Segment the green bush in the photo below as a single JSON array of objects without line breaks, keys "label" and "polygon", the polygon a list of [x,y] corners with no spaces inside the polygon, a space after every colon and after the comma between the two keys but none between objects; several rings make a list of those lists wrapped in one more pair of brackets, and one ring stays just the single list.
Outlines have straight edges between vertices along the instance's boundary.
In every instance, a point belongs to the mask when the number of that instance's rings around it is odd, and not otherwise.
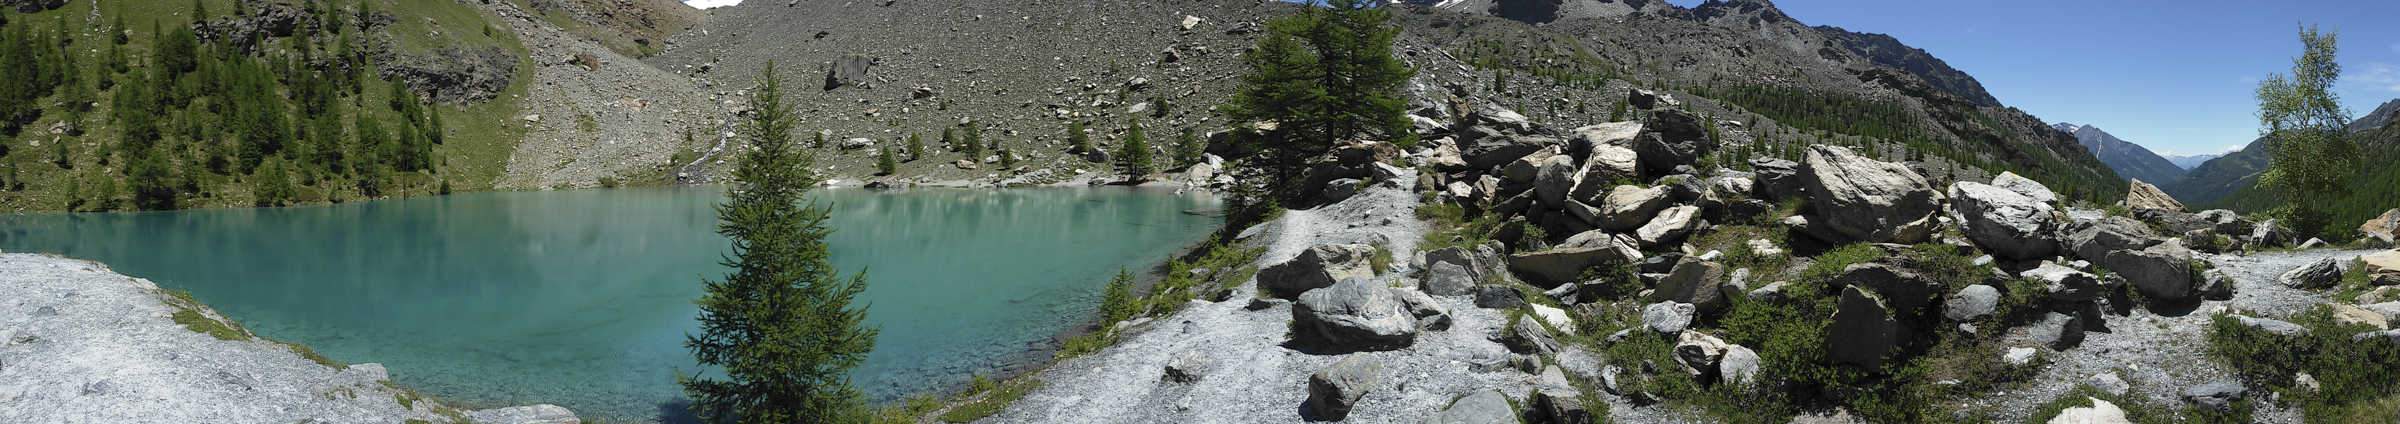
[{"label": "green bush", "polygon": [[1106,287],[1101,305],[1101,311],[1103,315],[1102,326],[1104,327],[1131,318],[1137,311],[1138,304],[1135,303],[1130,291],[1134,278],[1127,269],[1121,268],[1119,273],[1115,275]]},{"label": "green bush", "polygon": [[[2299,404],[2312,422],[2331,421],[2320,417],[2341,417],[2354,408],[2388,407],[2389,397],[2400,393],[2400,346],[2381,341],[2353,342],[2350,338],[2353,334],[2376,330],[2367,324],[2338,324],[2333,319],[2333,309],[2327,305],[2317,305],[2286,319],[2308,329],[2308,333],[2297,336],[2284,336],[2241,325],[2231,311],[2212,317],[2207,351],[2235,370],[2248,387],[2276,392],[2284,402]],[[2308,373],[2321,384],[2321,390],[2311,391],[2294,387],[2296,373]]]}]

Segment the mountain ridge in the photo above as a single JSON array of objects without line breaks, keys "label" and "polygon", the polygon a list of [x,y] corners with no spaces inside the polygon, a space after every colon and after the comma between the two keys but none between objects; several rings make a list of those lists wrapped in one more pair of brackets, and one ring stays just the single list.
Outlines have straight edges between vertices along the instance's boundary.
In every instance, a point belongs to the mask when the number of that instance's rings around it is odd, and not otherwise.
[{"label": "mountain ridge", "polygon": [[2079,143],[2092,151],[2095,156],[2115,170],[2119,176],[2130,179],[2140,179],[2145,181],[2172,182],[2181,180],[2187,171],[2141,145],[2122,140],[2092,125],[2076,125],[2060,122],[2051,127],[2075,135]]}]

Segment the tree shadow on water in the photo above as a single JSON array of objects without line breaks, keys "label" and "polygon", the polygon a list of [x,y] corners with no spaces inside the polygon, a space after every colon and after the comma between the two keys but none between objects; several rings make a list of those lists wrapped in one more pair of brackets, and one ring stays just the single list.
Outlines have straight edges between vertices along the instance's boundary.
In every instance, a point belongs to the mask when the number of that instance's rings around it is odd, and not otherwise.
[{"label": "tree shadow on water", "polygon": [[680,399],[658,404],[658,422],[666,424],[706,424],[705,420],[697,416],[695,411],[690,408],[693,402],[687,399]]}]

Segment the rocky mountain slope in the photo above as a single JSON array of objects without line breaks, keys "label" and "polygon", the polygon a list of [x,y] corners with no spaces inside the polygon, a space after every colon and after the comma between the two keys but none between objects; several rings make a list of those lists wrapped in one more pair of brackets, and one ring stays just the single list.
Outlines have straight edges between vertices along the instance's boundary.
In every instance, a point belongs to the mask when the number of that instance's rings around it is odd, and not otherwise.
[{"label": "rocky mountain slope", "polygon": [[1932,84],[1979,106],[1990,107],[2002,106],[1998,99],[1989,94],[1974,77],[1951,67],[1945,62],[1923,50],[1905,45],[1895,38],[1884,34],[1854,32],[1838,27],[1817,25],[1816,30],[1858,55],[1880,65],[1901,69],[1916,75]]},{"label": "rocky mountain slope", "polygon": [[2109,165],[2121,177],[2161,183],[2173,182],[2182,179],[2186,171],[2182,168],[2142,146],[2119,139],[2093,125],[2075,125],[2061,122],[2053,125],[2056,129],[2074,134],[2080,143],[2092,152],[2104,163]]}]

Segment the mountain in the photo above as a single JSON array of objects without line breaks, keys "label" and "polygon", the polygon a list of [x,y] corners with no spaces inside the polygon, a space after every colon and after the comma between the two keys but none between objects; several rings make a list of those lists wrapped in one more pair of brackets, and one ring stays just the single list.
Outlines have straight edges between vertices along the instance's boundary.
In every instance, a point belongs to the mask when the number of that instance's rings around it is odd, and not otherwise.
[{"label": "mountain", "polygon": [[[2400,161],[2400,126],[2390,125],[2400,118],[2400,99],[2394,99],[2353,120],[2346,128],[2359,145],[2361,157],[2360,167],[2350,180],[2351,193],[2321,205],[2333,213],[2331,230],[2354,228],[2356,224],[2392,208],[2400,207],[2400,199],[2389,194],[2400,191],[2400,168],[2389,165]],[[2256,185],[2257,174],[2267,168],[2269,160],[2261,138],[2241,150],[2204,163],[2182,181],[2162,189],[2188,204],[2235,210],[2245,213],[2273,208],[2283,202],[2283,196],[2276,190]]]},{"label": "mountain", "polygon": [[2184,169],[2188,171],[2207,161],[2225,155],[2223,154],[2204,154],[2187,156],[2177,155],[2162,155],[2161,157],[2180,168]]},{"label": "mountain", "polygon": [[2071,133],[2101,161],[2114,169],[2119,176],[2131,179],[2140,179],[2146,182],[2172,182],[2180,180],[2186,173],[2185,169],[2139,145],[2119,139],[2094,126],[2086,125],[2073,125],[2064,122],[2053,125],[2055,129]]},{"label": "mountain", "polygon": [[1945,62],[1920,49],[1905,45],[1895,38],[1884,34],[1852,32],[1839,27],[1827,26],[1816,26],[1815,30],[1854,53],[1880,65],[1901,69],[1916,75],[1934,85],[1983,107],[1997,107],[2001,105],[1999,101],[1986,91],[1974,77],[1951,67]]},{"label": "mountain", "polygon": [[2213,203],[2250,186],[2256,179],[2257,173],[2266,169],[2268,160],[2263,143],[2265,138],[2257,138],[2241,149],[2204,162],[2188,171],[2184,178],[2171,184],[2160,185],[2161,190],[2188,205],[2204,205]]}]

